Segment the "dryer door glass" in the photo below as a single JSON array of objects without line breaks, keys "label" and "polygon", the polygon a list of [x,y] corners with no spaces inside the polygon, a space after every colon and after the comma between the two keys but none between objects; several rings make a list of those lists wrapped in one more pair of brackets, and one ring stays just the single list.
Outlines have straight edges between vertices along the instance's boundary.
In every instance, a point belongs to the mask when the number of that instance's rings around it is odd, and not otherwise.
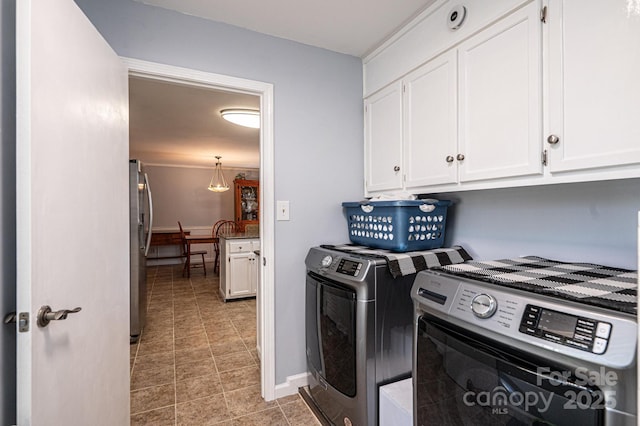
[{"label": "dryer door glass", "polygon": [[547,361],[534,359],[522,353],[436,319],[425,315],[419,318],[416,338],[415,393],[417,424],[504,425],[563,425],[572,426],[601,425],[604,418],[604,396],[599,388],[583,384],[570,371],[550,365]]}]

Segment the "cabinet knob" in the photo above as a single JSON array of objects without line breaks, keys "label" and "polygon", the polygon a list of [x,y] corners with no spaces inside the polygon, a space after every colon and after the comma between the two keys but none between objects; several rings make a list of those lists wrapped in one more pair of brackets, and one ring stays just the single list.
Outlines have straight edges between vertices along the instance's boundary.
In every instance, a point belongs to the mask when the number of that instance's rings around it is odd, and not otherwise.
[{"label": "cabinet knob", "polygon": [[448,163],[452,163],[454,161],[454,157],[450,155],[446,157],[446,162]]},{"label": "cabinet knob", "polygon": [[394,172],[396,172],[400,171],[400,167],[396,165],[395,167],[394,165]]},{"label": "cabinet knob", "polygon": [[553,135],[553,134],[548,136],[547,141],[549,144],[554,145],[558,143],[559,142],[559,138],[557,135]]},{"label": "cabinet knob", "polygon": [[465,158],[466,157],[462,154],[457,154],[456,159],[459,161],[463,161]]}]

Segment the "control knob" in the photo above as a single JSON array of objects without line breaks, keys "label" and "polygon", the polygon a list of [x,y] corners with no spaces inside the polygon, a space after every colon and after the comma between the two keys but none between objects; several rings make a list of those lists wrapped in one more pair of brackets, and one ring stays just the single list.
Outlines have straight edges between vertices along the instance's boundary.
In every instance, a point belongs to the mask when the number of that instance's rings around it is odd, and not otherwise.
[{"label": "control knob", "polygon": [[495,312],[497,308],[497,303],[496,299],[492,296],[483,293],[477,295],[473,298],[471,303],[471,307],[473,314],[479,318],[485,319],[491,317]]},{"label": "control knob", "polygon": [[332,260],[332,256],[328,255],[326,255],[326,256],[322,258],[321,263],[322,266],[324,267],[328,267],[331,265],[333,258]]}]

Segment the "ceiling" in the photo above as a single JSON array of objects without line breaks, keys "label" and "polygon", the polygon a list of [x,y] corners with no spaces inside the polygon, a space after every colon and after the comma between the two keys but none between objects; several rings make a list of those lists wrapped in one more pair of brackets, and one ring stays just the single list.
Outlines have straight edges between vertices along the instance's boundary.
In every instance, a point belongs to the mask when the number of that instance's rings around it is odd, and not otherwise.
[{"label": "ceiling", "polygon": [[359,57],[363,56],[376,47],[404,24],[434,2],[435,0],[325,0],[144,0],[134,0],[142,3],[172,10],[278,37]]},{"label": "ceiling", "polygon": [[[222,120],[220,110],[233,107],[259,109],[259,97],[136,77],[130,77],[130,156],[151,164],[173,165],[195,167],[213,167],[215,156],[220,154],[223,167],[259,168],[259,130],[242,127]],[[321,0],[134,0],[148,5],[157,6],[334,51],[360,57],[373,50],[406,22],[432,4],[436,0]]]},{"label": "ceiling", "polygon": [[223,167],[259,168],[259,129],[247,128],[226,121],[221,118],[220,111],[228,108],[259,109],[259,96],[217,90],[131,76],[129,80],[130,138],[130,158],[136,158],[150,164],[179,165],[201,167],[214,167],[216,155],[221,155]]}]

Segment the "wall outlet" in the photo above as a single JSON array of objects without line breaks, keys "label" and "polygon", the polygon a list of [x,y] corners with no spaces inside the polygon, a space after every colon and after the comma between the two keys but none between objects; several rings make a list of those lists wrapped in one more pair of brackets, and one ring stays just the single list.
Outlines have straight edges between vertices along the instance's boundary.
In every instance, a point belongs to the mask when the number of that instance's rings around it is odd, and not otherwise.
[{"label": "wall outlet", "polygon": [[277,201],[276,203],[277,209],[276,220],[279,221],[289,221],[290,219],[289,208],[289,201]]}]

